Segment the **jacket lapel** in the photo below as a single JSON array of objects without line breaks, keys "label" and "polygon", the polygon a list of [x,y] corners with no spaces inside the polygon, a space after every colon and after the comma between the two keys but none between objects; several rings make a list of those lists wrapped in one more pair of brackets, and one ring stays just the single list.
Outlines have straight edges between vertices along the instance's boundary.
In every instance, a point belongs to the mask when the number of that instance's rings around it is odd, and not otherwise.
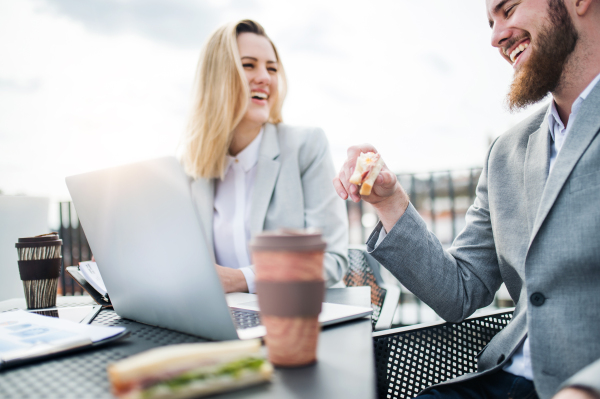
[{"label": "jacket lapel", "polygon": [[541,226],[578,161],[600,129],[600,118],[597,111],[600,106],[600,83],[595,86],[581,106],[576,118],[555,162],[553,169],[548,178],[545,189],[544,189],[535,221],[530,243]]},{"label": "jacket lapel", "polygon": [[277,159],[280,153],[276,127],[268,122],[265,126],[257,166],[257,170],[252,195],[252,201],[251,205],[252,213],[250,217],[250,223],[251,233],[255,234],[263,230],[265,220],[268,207],[272,197],[280,168],[280,163]]},{"label": "jacket lapel", "polygon": [[196,205],[197,210],[200,223],[202,227],[205,238],[211,253],[213,253],[213,231],[214,197],[215,179],[211,179],[199,178],[194,181],[191,186],[192,196]]},{"label": "jacket lapel", "polygon": [[530,237],[533,230],[534,224],[548,175],[549,156],[550,148],[550,137],[548,130],[547,113],[539,129],[530,135],[527,148],[525,162],[524,177],[527,211],[527,218]]}]

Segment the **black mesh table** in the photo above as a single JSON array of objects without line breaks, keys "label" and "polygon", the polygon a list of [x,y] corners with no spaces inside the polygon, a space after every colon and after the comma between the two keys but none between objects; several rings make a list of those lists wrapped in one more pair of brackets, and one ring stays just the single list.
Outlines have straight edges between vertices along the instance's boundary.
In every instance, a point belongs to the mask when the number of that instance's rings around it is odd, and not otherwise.
[{"label": "black mesh table", "polygon": [[[113,344],[11,369],[0,371],[0,398],[111,398],[106,371],[106,367],[109,363],[154,347],[179,343],[202,342],[201,338],[120,318],[113,310],[103,309],[91,324],[126,327],[132,333],[129,337]],[[324,329],[321,335],[318,350],[318,364],[296,369],[276,369],[272,383],[220,395],[221,398],[376,398],[373,350],[370,319],[366,318]],[[370,302],[370,291],[367,286],[341,289],[328,289],[327,300],[333,302],[368,306]],[[77,306],[93,304],[91,298],[84,296],[76,297],[59,297],[58,306]],[[0,301],[0,311],[21,307],[17,300]]]}]

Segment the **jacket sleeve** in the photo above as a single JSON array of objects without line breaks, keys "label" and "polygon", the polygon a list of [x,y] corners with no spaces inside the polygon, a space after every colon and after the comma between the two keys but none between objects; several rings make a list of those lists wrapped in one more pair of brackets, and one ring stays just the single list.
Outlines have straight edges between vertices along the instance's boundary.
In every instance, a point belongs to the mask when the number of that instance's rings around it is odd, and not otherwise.
[{"label": "jacket sleeve", "polygon": [[444,319],[451,322],[459,322],[472,314],[475,310],[491,303],[502,282],[499,270],[492,229],[488,199],[488,166],[486,162],[477,187],[477,195],[474,203],[467,212],[465,229],[458,235],[450,249],[446,251],[433,233],[428,230],[425,222],[411,204],[380,244],[376,245],[382,225],[378,224],[367,243],[368,251],[401,282],[404,286],[428,305]]},{"label": "jacket sleeve", "polygon": [[347,250],[348,246],[348,220],[345,202],[339,200],[332,185],[332,181],[335,176],[335,171],[327,139],[324,132],[320,129],[314,129],[306,136],[307,141],[303,147],[301,158],[306,161],[301,164],[301,177],[304,201],[304,207],[305,227],[314,227],[320,229],[327,244],[324,262],[324,277],[327,288],[341,281],[348,268]]}]

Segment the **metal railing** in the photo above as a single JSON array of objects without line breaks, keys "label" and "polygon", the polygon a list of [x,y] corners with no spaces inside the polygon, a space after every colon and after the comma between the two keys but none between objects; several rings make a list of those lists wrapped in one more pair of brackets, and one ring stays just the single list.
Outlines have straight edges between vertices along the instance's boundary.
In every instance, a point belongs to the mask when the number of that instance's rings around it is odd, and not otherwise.
[{"label": "metal railing", "polygon": [[69,266],[76,266],[82,261],[90,260],[93,255],[73,206],[71,202],[59,202],[59,227],[58,232],[60,237],[63,241],[62,251],[63,261],[63,269],[60,276],[58,289],[59,295],[74,295],[83,293],[83,289],[65,272],[65,268]]},{"label": "metal railing", "polygon": [[[398,174],[397,177],[409,196],[413,205],[426,222],[430,230],[435,233],[442,243],[447,246],[451,243],[464,226],[465,222],[464,216],[475,197],[475,190],[481,171],[481,167],[461,170],[423,173],[414,173]],[[377,222],[377,218],[373,208],[367,203],[355,203],[347,201],[350,229],[350,244],[363,244]]]}]

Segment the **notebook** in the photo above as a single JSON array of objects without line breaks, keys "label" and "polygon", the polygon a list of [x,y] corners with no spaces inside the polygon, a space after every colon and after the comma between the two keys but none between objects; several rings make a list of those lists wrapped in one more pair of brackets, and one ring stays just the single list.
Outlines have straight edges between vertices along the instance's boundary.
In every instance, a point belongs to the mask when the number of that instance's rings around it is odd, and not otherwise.
[{"label": "notebook", "polygon": [[[115,310],[122,317],[148,324],[183,332],[213,340],[251,339],[265,335],[265,327],[256,324],[257,310],[252,302],[246,308],[240,303],[235,309],[229,307],[212,259],[191,194],[191,179],[185,175],[178,161],[173,156],[67,177],[66,182],[76,210]],[[322,322],[329,324],[367,316],[373,312],[371,308],[332,304],[323,304]],[[236,328],[234,316],[247,320]]]},{"label": "notebook", "polygon": [[17,365],[45,358],[49,358],[64,353],[105,344],[125,337],[129,334],[124,327],[117,327],[95,326],[54,317],[43,316],[35,313],[44,312],[40,310],[31,313],[21,310],[0,312],[0,370]]}]

